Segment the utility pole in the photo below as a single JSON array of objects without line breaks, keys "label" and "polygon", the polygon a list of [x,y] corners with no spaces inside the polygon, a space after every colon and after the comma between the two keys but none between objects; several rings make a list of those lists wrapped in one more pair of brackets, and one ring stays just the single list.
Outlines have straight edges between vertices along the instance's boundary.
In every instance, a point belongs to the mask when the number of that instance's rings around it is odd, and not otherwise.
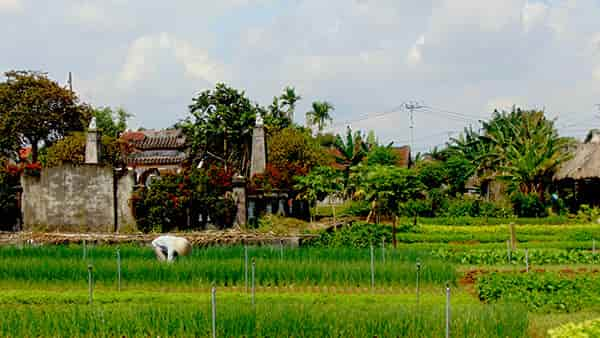
[{"label": "utility pole", "polygon": [[68,75],[68,80],[69,88],[72,94],[73,91],[72,80],[72,74],[70,71]]},{"label": "utility pole", "polygon": [[426,107],[424,106],[415,101],[411,101],[413,102],[408,102],[403,104],[403,108],[409,111],[410,113],[410,148],[411,152],[413,151],[414,143],[414,121],[413,114],[415,110],[421,109]]}]

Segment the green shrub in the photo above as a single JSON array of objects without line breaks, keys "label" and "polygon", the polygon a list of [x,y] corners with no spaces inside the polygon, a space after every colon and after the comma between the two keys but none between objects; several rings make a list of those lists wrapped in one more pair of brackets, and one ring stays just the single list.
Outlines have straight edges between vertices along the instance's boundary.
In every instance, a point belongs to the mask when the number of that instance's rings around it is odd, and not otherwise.
[{"label": "green shrub", "polygon": [[368,201],[361,200],[357,201],[351,201],[344,209],[339,212],[339,216],[353,216],[366,217],[369,213],[371,209]]},{"label": "green shrub", "polygon": [[533,193],[527,194],[516,192],[511,199],[513,204],[514,213],[519,217],[544,217],[548,216],[546,208],[544,204],[540,199],[538,195]]},{"label": "green shrub", "polygon": [[345,247],[366,248],[370,246],[371,244],[378,245],[384,240],[388,243],[390,243],[392,239],[390,227],[379,224],[373,224],[362,222],[353,222],[339,228],[336,230],[327,230],[320,233],[319,237],[308,240],[306,244],[321,247]]}]

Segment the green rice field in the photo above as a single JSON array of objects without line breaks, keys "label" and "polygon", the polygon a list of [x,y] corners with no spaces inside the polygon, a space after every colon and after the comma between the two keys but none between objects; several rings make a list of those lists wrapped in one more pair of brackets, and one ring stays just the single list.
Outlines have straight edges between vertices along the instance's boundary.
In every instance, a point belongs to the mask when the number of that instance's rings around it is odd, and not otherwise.
[{"label": "green rice field", "polygon": [[[266,246],[196,247],[190,256],[180,258],[172,264],[158,262],[148,246],[57,245],[0,246],[0,337],[38,336],[77,337],[101,336],[208,337],[213,335],[211,288],[215,288],[215,335],[219,337],[289,337],[443,337],[446,332],[446,304],[450,306],[449,329],[450,337],[546,337],[549,329],[571,322],[577,322],[600,317],[599,258],[593,247],[598,227],[594,225],[536,226],[526,231],[532,236],[547,236],[546,240],[522,241],[508,254],[506,243],[509,234],[505,226],[475,226],[457,227],[425,226],[425,231],[412,233],[417,240],[412,243],[401,242],[396,249],[382,243],[366,249],[348,248]],[[470,241],[430,241],[432,234],[453,236],[457,233]],[[568,236],[560,242],[558,229]],[[495,241],[477,241],[494,235]],[[526,233],[517,233],[517,239],[525,238]],[[254,265],[254,288],[252,281],[252,261]],[[447,286],[451,292],[447,303]]]}]

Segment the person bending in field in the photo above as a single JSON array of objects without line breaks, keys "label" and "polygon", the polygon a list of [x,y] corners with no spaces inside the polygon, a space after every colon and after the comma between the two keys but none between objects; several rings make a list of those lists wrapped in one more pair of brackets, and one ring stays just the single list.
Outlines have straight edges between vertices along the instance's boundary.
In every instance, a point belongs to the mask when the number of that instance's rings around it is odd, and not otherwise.
[{"label": "person bending in field", "polygon": [[158,260],[161,261],[173,262],[177,256],[186,256],[190,254],[192,247],[190,243],[186,238],[167,235],[158,237],[151,242]]}]

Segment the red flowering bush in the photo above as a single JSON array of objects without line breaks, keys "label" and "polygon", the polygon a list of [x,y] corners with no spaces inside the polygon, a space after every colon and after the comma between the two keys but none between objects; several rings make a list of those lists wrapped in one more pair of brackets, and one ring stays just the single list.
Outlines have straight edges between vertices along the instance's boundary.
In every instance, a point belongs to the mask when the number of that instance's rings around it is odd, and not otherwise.
[{"label": "red flowering bush", "polygon": [[206,170],[198,170],[182,174],[170,174],[162,176],[148,187],[143,187],[134,192],[130,201],[139,229],[145,232],[163,232],[175,229],[196,228],[205,224],[208,219],[220,228],[232,226],[237,210],[234,200],[225,196],[231,188],[232,171],[214,166]]}]

